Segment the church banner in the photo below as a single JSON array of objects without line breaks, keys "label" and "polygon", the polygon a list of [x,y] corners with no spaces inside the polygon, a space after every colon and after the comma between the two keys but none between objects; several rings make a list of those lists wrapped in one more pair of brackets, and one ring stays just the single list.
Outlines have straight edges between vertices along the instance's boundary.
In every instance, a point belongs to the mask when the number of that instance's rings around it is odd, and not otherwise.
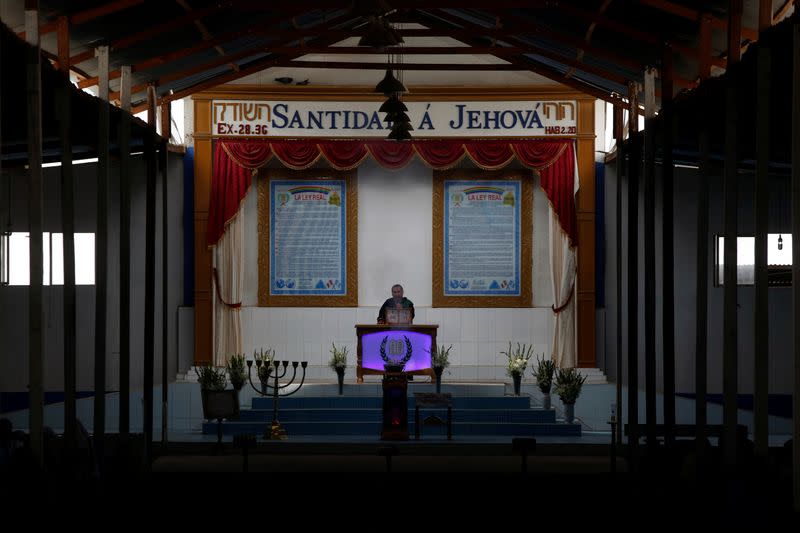
[{"label": "church banner", "polygon": [[448,296],[518,296],[520,292],[520,247],[521,241],[520,220],[521,181],[448,181],[444,182],[445,213],[444,218],[444,294]]},{"label": "church banner", "polygon": [[[334,101],[224,100],[219,99],[212,102],[212,137],[268,137],[386,138],[392,124],[384,121],[385,113],[379,112],[381,101]],[[577,132],[576,100],[526,100],[519,101],[405,101],[416,138],[425,137],[445,138],[454,137],[526,137],[575,136]]]},{"label": "church banner", "polygon": [[282,169],[270,169],[258,178],[259,290],[259,306],[357,306],[357,186],[351,173],[332,171],[289,171]]},{"label": "church banner", "polygon": [[345,182],[340,180],[321,181],[301,180],[296,181],[272,180],[270,184],[270,265],[270,291],[272,295],[342,295],[346,293],[346,263],[345,246],[346,222],[343,200],[347,194]]},{"label": "church banner", "polygon": [[433,265],[432,302],[434,307],[529,307],[532,300],[531,282],[532,254],[532,217],[533,193],[530,172],[522,170],[494,171],[456,169],[434,172],[433,195]]}]

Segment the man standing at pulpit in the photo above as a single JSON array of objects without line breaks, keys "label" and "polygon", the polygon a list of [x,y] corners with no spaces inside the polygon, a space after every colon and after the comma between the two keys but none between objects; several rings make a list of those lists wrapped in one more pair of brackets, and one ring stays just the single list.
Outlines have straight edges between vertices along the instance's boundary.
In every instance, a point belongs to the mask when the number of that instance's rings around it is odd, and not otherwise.
[{"label": "man standing at pulpit", "polygon": [[378,324],[382,324],[386,323],[386,309],[410,309],[412,321],[414,317],[414,307],[413,302],[403,296],[404,291],[402,286],[400,284],[396,284],[391,287],[392,298],[387,299],[381,306],[377,320]]}]

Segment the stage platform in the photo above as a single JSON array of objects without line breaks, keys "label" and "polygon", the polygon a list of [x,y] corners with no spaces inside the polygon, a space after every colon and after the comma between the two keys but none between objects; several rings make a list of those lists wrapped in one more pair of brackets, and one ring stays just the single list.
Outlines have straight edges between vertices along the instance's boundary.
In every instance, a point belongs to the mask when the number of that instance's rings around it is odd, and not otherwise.
[{"label": "stage platform", "polygon": [[[529,437],[545,435],[578,437],[581,433],[581,424],[557,419],[555,410],[533,406],[530,395],[509,396],[504,383],[451,383],[442,385],[442,392],[452,395],[452,437],[456,439],[467,436],[484,437]],[[342,395],[338,395],[338,385],[326,383],[307,383],[294,395],[279,399],[278,420],[290,434],[300,436],[352,436],[377,437],[381,434],[382,411],[382,390],[380,384],[368,383],[346,385]],[[231,435],[263,435],[273,416],[273,401],[271,397],[253,396],[248,406],[243,406],[238,420],[226,420],[221,424],[223,433]],[[408,429],[411,439],[415,434],[415,393],[435,393],[435,384],[409,382],[407,394],[408,400]],[[421,438],[442,437],[446,435],[446,425],[428,426],[421,427]],[[420,408],[420,422],[434,416],[445,421],[447,408]],[[218,422],[210,421],[203,424],[203,433],[217,435]]]}]

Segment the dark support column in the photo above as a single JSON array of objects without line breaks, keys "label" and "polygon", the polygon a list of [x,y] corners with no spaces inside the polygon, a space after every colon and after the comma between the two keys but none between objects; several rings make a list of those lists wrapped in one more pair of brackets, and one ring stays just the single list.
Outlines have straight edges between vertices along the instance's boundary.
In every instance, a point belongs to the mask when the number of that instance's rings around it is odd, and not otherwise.
[{"label": "dark support column", "polygon": [[63,290],[63,311],[64,329],[63,333],[64,351],[64,436],[65,446],[70,452],[74,446],[77,427],[76,408],[76,302],[74,236],[74,182],[72,162],[71,123],[71,87],[69,83],[69,31],[68,18],[62,15],[58,20],[58,69],[67,77],[57,91],[56,112],[59,124],[59,134],[61,138],[61,209],[63,244],[64,283]]},{"label": "dark support column", "polygon": [[698,120],[698,161],[699,165],[697,185],[698,191],[697,214],[696,295],[695,387],[696,395],[695,410],[698,462],[704,458],[706,449],[704,444],[707,434],[707,308],[708,301],[709,221],[710,140],[709,135],[709,114],[707,110],[707,88],[701,86]]},{"label": "dark support column", "polygon": [[800,513],[800,246],[794,246],[795,241],[800,235],[800,13],[795,5],[793,33],[793,50],[792,125],[792,213],[793,262],[792,271],[793,276],[792,293],[793,301],[794,347],[793,436],[793,494],[794,510]]},{"label": "dark support column", "polygon": [[644,166],[643,184],[644,202],[644,311],[645,369],[646,441],[648,446],[655,446],[657,439],[656,432],[657,416],[655,333],[655,239],[655,137],[656,121],[654,117],[655,108],[654,71],[650,69],[645,75],[645,95]]},{"label": "dark support column", "polygon": [[145,443],[145,464],[149,465],[152,459],[153,423],[153,411],[154,349],[155,277],[155,216],[156,176],[157,172],[156,162],[155,130],[153,124],[145,135],[146,179],[146,222],[145,233],[146,237],[145,260],[145,304],[144,349],[143,399],[144,403],[143,428]]},{"label": "dark support column", "polygon": [[628,273],[627,288],[628,294],[627,317],[628,339],[628,444],[631,469],[637,472],[639,457],[638,404],[638,244],[639,237],[638,228],[639,185],[641,158],[641,138],[635,134],[638,130],[638,116],[637,87],[635,82],[629,82],[629,146],[627,180],[628,186],[628,214],[627,218],[628,232]]},{"label": "dark support column", "polygon": [[43,185],[42,166],[41,83],[41,60],[38,27],[38,2],[34,0],[25,0],[25,15],[26,40],[29,45],[26,70],[27,110],[27,129],[29,205],[30,267],[29,310],[28,340],[29,344],[29,430],[31,451],[36,462],[41,465],[43,461],[44,362],[43,242]]},{"label": "dark support column", "polygon": [[672,110],[673,78],[673,51],[670,45],[665,45],[661,82],[661,118],[663,126],[662,189],[663,201],[662,226],[662,265],[663,287],[662,297],[663,373],[663,389],[665,440],[666,446],[671,446],[674,442],[675,408],[675,351],[674,318],[675,314],[674,293],[674,220],[673,203],[674,194],[673,171],[673,133]]},{"label": "dark support column", "polygon": [[737,409],[738,357],[737,330],[737,284],[738,188],[736,134],[737,123],[736,88],[729,79],[726,91],[726,127],[724,180],[723,184],[724,196],[724,264],[723,327],[723,395],[724,455],[726,466],[733,467],[736,462],[736,426],[738,422]]},{"label": "dark support column", "polygon": [[622,255],[622,179],[626,169],[625,152],[623,137],[623,110],[618,106],[613,106],[614,137],[616,142],[617,158],[617,177],[615,222],[616,240],[616,351],[616,410],[617,414],[616,437],[617,442],[622,443],[622,375],[623,370],[622,343]]},{"label": "dark support column", "polygon": [[628,339],[628,442],[633,470],[638,468],[638,442],[639,438],[638,429],[638,327],[638,243],[639,239],[638,228],[639,182],[641,158],[641,142],[638,136],[634,136],[629,139],[630,150],[627,177],[628,187],[628,216],[627,220],[628,230],[628,277],[627,284],[628,296],[627,317]]},{"label": "dark support column", "polygon": [[757,152],[754,207],[755,213],[755,280],[754,335],[754,434],[755,454],[766,459],[768,451],[768,434],[769,344],[768,273],[767,269],[768,255],[769,187],[770,133],[771,51],[763,42],[759,42],[757,62],[756,133],[756,148]]},{"label": "dark support column", "polygon": [[123,444],[127,444],[130,428],[130,266],[130,250],[131,246],[130,221],[131,200],[130,195],[130,171],[131,159],[130,155],[131,121],[131,67],[126,65],[121,67],[120,86],[120,96],[121,110],[118,136],[120,148],[120,237],[119,241],[120,261],[120,357],[119,380],[120,393],[119,414],[119,432]]},{"label": "dark support column", "polygon": [[724,193],[724,274],[723,317],[723,387],[724,463],[731,471],[736,465],[737,449],[736,434],[738,420],[737,402],[738,382],[737,295],[738,289],[737,274],[738,202],[738,154],[737,149],[738,131],[738,119],[736,67],[740,57],[740,43],[742,0],[730,0],[729,29],[728,68],[726,74],[725,102],[726,118],[724,158],[725,156],[723,189]]},{"label": "dark support column", "polygon": [[98,157],[97,174],[97,207],[95,273],[95,342],[94,379],[95,385],[94,408],[94,446],[101,469],[103,464],[105,433],[105,405],[107,334],[107,284],[108,244],[108,215],[107,211],[108,195],[109,139],[108,68],[109,59],[107,46],[101,46],[96,49],[98,60],[99,89],[97,153]]},{"label": "dark support column", "polygon": [[[169,382],[168,377],[168,326],[169,322],[168,305],[168,278],[169,266],[168,225],[167,221],[168,207],[168,142],[166,139],[161,145],[161,151],[160,155],[162,180],[162,363],[162,444],[166,446],[168,439],[168,388]],[[166,104],[167,110],[170,104]],[[165,111],[162,106],[162,113]]]}]

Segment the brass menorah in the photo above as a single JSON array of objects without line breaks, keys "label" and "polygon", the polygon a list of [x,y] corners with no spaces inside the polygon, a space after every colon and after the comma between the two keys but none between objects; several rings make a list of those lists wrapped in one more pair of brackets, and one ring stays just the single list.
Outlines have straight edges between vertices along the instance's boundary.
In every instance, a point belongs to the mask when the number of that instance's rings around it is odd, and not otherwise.
[{"label": "brass menorah", "polygon": [[[279,383],[279,379],[285,378],[290,361],[276,361],[272,362],[274,369],[270,367],[268,363],[264,363],[266,365],[267,376],[265,380],[261,382],[262,388],[256,388],[253,383],[251,370],[253,361],[248,359],[248,379],[251,386],[260,396],[270,396],[270,388],[273,401],[273,415],[271,424],[267,426],[264,437],[266,439],[287,439],[287,433],[278,420],[278,406],[280,397],[288,397],[300,390],[304,382],[307,365],[306,361],[299,363],[295,361],[291,362],[293,373],[291,379],[284,383]],[[295,389],[290,392],[284,391],[295,382],[298,365],[302,368],[301,380]],[[256,359],[257,374],[262,364],[262,360]],[[274,383],[270,386],[269,381],[271,376]]]}]

